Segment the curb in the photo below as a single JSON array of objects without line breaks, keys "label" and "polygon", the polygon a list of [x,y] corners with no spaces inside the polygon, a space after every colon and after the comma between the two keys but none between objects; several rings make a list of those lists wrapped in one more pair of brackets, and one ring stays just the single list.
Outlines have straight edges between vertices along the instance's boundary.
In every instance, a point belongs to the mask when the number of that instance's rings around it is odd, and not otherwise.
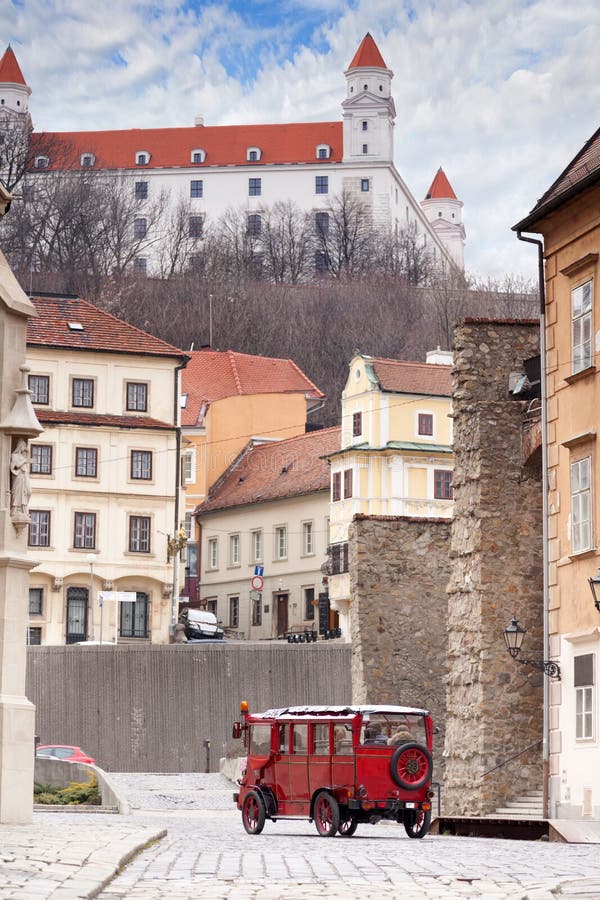
[{"label": "curb", "polygon": [[151,845],[165,837],[167,829],[163,829],[147,832],[140,836],[132,836],[126,839],[121,838],[115,848],[118,855],[110,859],[111,855],[110,848],[103,848],[97,851],[93,851],[75,876],[62,884],[60,888],[52,894],[54,898],[80,897],[91,898],[96,898],[132,859]]}]

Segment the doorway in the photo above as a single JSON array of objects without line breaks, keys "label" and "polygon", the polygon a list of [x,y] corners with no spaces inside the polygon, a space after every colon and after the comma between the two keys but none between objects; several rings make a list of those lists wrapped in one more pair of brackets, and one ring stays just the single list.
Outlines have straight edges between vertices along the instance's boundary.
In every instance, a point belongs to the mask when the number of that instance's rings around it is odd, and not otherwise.
[{"label": "doorway", "polygon": [[72,587],[67,589],[66,626],[66,644],[73,644],[87,639],[88,601],[88,590],[84,588]]},{"label": "doorway", "polygon": [[276,636],[283,636],[288,630],[288,611],[289,593],[280,593],[275,595],[276,603]]}]

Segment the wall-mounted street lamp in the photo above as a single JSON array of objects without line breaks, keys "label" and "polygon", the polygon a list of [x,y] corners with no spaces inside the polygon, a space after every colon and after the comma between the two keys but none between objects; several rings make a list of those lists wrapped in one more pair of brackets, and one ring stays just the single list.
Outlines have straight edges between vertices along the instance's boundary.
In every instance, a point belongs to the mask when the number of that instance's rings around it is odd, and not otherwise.
[{"label": "wall-mounted street lamp", "polygon": [[520,657],[521,647],[526,631],[518,622],[514,615],[511,622],[505,629],[503,633],[506,647],[511,657],[521,664],[527,665],[539,670],[552,679],[561,680],[561,672],[559,664],[551,661],[526,659]]},{"label": "wall-mounted street lamp", "polygon": [[593,598],[593,601],[597,611],[600,612],[600,568],[597,574],[589,578],[588,581]]}]

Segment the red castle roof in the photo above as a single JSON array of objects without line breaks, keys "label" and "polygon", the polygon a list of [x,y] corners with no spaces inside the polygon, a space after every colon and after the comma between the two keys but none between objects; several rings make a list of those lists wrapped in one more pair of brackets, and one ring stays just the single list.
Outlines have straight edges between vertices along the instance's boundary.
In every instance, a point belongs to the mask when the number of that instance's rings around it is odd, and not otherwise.
[{"label": "red castle roof", "polygon": [[388,69],[379,50],[371,34],[367,32],[356,52],[348,68],[351,69],[355,68],[372,67]]},{"label": "red castle roof", "polygon": [[26,86],[26,83],[13,50],[9,44],[0,61],[0,82],[7,83],[20,84]]},{"label": "red castle roof", "polygon": [[442,168],[440,166],[427,193],[425,199],[452,199],[456,200],[457,198]]}]

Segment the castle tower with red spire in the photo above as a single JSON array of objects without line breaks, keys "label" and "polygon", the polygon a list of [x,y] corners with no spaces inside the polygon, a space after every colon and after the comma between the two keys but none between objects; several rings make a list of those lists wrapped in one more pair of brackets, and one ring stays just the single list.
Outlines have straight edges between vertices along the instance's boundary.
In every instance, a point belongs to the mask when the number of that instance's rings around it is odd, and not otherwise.
[{"label": "castle tower with red spire", "polygon": [[27,114],[29,97],[31,93],[31,89],[26,83],[13,50],[10,43],[0,60],[0,113],[6,112]]},{"label": "castle tower with red spire", "polygon": [[464,254],[465,230],[462,221],[462,212],[463,204],[457,197],[441,166],[437,172],[427,193],[425,199],[421,201],[421,205],[434,231],[448,249],[454,262],[460,269],[464,269]]},{"label": "castle tower with red spire", "polygon": [[388,69],[372,36],[367,32],[345,73],[347,88],[346,99],[342,102],[343,114],[343,161],[369,163],[374,161],[393,162],[393,135],[395,107],[391,92],[392,71]]}]

